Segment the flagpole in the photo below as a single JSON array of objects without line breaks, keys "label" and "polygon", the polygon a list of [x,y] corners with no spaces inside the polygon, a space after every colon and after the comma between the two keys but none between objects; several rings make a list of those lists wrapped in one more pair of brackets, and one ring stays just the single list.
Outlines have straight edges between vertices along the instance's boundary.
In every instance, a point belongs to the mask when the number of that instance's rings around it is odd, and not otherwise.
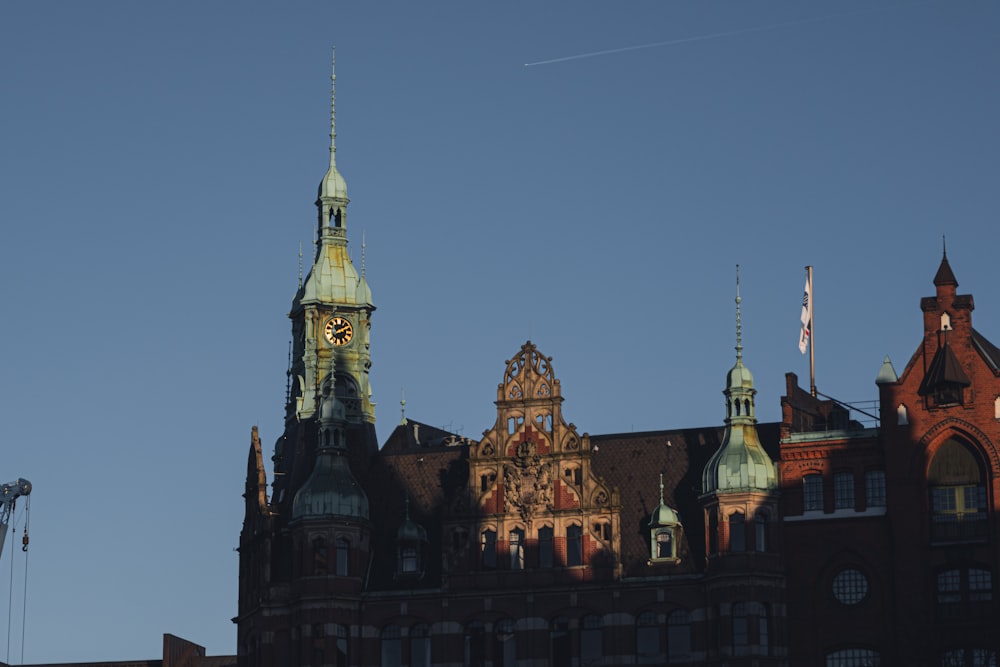
[{"label": "flagpole", "polygon": [[815,293],[813,285],[813,267],[809,265],[805,267],[807,271],[807,279],[809,286],[809,297],[810,301],[809,308],[809,342],[810,364],[810,392],[813,397],[817,397],[817,390],[815,380],[815,330],[814,323],[815,301]]}]

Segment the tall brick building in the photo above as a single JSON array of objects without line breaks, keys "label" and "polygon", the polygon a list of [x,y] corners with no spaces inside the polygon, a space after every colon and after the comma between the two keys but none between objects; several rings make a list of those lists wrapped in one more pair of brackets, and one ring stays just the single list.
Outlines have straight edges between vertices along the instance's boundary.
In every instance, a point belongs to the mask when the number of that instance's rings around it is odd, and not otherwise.
[{"label": "tall brick building", "polygon": [[273,447],[274,480],[266,479],[263,447],[255,428],[251,436],[240,547],[238,658],[241,667],[317,665],[573,665],[649,664],[861,667],[880,665],[995,665],[1000,639],[992,573],[997,569],[1000,415],[1000,351],[972,328],[972,296],[963,295],[945,256],[934,278],[937,295],[923,299],[923,340],[899,376],[887,358],[877,377],[881,404],[867,427],[853,407],[804,391],[789,373],[780,424],[757,424],[754,379],[743,360],[737,295],[736,363],[724,380],[719,422],[703,428],[591,436],[574,426],[552,359],[527,341],[498,369],[497,420],[475,441],[412,420],[396,425],[379,447],[367,372],[379,353],[369,345],[375,305],[364,274],[353,267],[347,249],[347,186],[336,166],[335,132],[331,130],[330,166],[319,188],[316,256],[292,304],[293,356],[284,430]]}]

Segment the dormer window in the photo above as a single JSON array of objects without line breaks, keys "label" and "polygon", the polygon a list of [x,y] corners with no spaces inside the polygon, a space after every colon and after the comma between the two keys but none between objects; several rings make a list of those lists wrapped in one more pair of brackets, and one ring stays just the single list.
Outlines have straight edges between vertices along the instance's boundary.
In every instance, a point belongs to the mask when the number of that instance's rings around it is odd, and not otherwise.
[{"label": "dormer window", "polygon": [[963,394],[961,385],[949,383],[941,383],[935,387],[933,395],[935,403],[939,406],[963,404]]},{"label": "dormer window", "polygon": [[674,529],[672,528],[662,528],[657,530],[654,535],[654,552],[653,556],[654,560],[659,559],[671,559],[675,557],[674,544]]}]

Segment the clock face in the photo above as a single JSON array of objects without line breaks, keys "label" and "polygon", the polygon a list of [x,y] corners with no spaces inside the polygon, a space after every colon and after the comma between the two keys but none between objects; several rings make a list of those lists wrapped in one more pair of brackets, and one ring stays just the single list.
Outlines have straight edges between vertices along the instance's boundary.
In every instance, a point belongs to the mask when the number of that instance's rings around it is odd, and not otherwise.
[{"label": "clock face", "polygon": [[343,317],[337,316],[330,319],[326,324],[324,328],[324,335],[328,342],[336,346],[342,346],[346,345],[352,340],[353,334],[353,327],[348,319]]}]

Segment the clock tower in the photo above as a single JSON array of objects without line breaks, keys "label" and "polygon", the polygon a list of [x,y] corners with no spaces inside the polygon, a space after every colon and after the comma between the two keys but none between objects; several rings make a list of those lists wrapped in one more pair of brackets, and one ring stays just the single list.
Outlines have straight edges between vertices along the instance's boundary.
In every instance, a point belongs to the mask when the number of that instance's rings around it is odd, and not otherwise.
[{"label": "clock tower", "polygon": [[371,315],[375,308],[365,276],[363,258],[360,276],[347,253],[347,206],[349,202],[345,180],[336,167],[335,92],[335,69],[332,79],[329,167],[320,185],[316,204],[318,211],[316,250],[311,269],[295,296],[289,316],[293,323],[291,386],[286,407],[286,423],[311,419],[316,413],[322,384],[335,365],[336,371],[333,381],[337,397],[345,407],[347,421],[352,424],[374,424],[375,417],[369,380]]}]

